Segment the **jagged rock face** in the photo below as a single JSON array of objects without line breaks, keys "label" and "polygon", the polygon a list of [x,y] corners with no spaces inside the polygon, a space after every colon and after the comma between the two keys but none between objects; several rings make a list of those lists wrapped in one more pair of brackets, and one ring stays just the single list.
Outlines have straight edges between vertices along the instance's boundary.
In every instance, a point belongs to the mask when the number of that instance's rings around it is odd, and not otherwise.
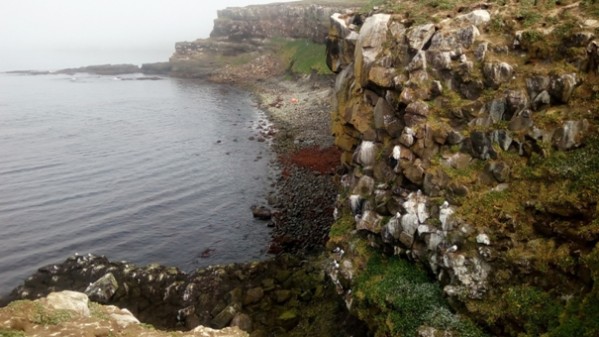
[{"label": "jagged rock face", "polygon": [[324,42],[327,34],[329,17],[334,13],[340,11],[343,7],[328,7],[317,5],[291,4],[273,4],[269,5],[259,5],[243,7],[232,7],[217,11],[211,38],[225,38],[237,41],[256,38],[288,37],[289,38],[309,38],[316,42]]},{"label": "jagged rock face", "polygon": [[[597,81],[586,72],[597,72],[597,44],[593,32],[566,32],[560,39],[565,42],[550,52],[563,53],[565,59],[553,65],[547,60],[542,67],[528,61],[527,37],[539,32],[515,32],[512,40],[499,40],[490,26],[497,12],[480,8],[432,23],[413,24],[400,14],[377,13],[365,18],[358,14],[332,15],[328,41],[328,65],[337,75],[333,127],[336,143],[344,152],[342,162],[348,167],[338,204],[338,214],[346,214],[339,221],[349,230],[331,239],[331,276],[349,306],[368,302],[363,293],[355,297],[351,290],[367,261],[359,242],[419,262],[427,267],[443,285],[443,290],[453,303],[482,320],[493,320],[499,335],[515,335],[527,329],[507,314],[497,314],[490,303],[494,301],[505,310],[512,305],[508,290],[523,283],[540,293],[544,291],[561,305],[566,306],[562,295],[586,297],[592,285],[587,276],[594,267],[585,263],[576,264],[579,270],[565,269],[552,273],[537,263],[561,252],[568,256],[582,247],[578,254],[589,254],[599,239],[594,233],[588,240],[586,229],[596,233],[597,197],[586,198],[598,190],[596,178],[587,180],[593,185],[578,193],[571,183],[576,171],[564,158],[579,158],[576,153],[592,153],[596,145],[587,144],[596,137],[596,104],[588,95],[598,87]],[[562,227],[539,225],[548,221],[580,229],[577,240]],[[529,241],[538,240],[545,250],[531,251]],[[544,196],[550,190],[559,195],[569,185],[568,197]],[[587,52],[577,59],[569,56],[585,48]],[[573,240],[578,243],[567,244],[560,240]],[[587,290],[570,291],[574,287]]]},{"label": "jagged rock face", "polygon": [[327,50],[327,64],[334,73],[338,73],[345,67],[353,62],[353,59],[356,41],[358,37],[358,33],[355,30],[357,26],[353,23],[358,19],[353,15],[346,15],[338,13],[334,13],[331,17],[330,26],[326,40]]},{"label": "jagged rock face", "polygon": [[[287,70],[289,66],[281,55],[274,55],[273,46],[277,44],[277,39],[302,39],[311,40],[316,43],[323,43],[327,35],[329,18],[334,12],[343,11],[356,5],[340,3],[320,5],[297,3],[273,3],[273,4],[242,7],[233,7],[219,10],[210,38],[186,42],[175,43],[175,52],[169,60],[168,73],[178,77],[207,78],[219,82],[229,82],[264,80],[281,74]],[[146,67],[151,71],[162,71],[162,66]],[[242,59],[234,59],[240,55]]]}]

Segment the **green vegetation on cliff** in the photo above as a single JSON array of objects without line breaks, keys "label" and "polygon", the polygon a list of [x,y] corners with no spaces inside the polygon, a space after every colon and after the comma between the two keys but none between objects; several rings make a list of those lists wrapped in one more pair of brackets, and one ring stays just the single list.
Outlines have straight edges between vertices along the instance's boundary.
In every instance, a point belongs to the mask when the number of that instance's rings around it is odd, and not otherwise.
[{"label": "green vegetation on cliff", "polygon": [[[430,311],[447,301],[452,309],[484,327],[490,334],[500,336],[596,336],[599,332],[599,306],[597,302],[597,247],[599,240],[599,104],[599,37],[599,1],[466,1],[444,0],[410,1],[371,1],[359,17],[336,16],[331,32],[330,65],[339,73],[336,96],[338,104],[333,119],[337,144],[344,150],[343,161],[348,167],[338,208],[345,214],[331,229],[331,244],[351,253],[338,263],[347,279],[338,282],[352,289],[355,311],[383,335],[412,335],[425,325],[436,327]],[[421,267],[434,275],[444,288],[428,288],[415,309],[409,300],[423,284],[410,282]],[[395,296],[393,290],[402,289],[401,282],[408,282],[413,293]],[[359,35],[354,42],[339,37],[350,31]],[[366,247],[376,247],[371,255],[384,254],[388,258],[372,259]],[[446,325],[438,327],[457,336],[465,335]],[[411,320],[405,322],[404,308],[414,314]],[[403,257],[405,265],[401,268],[395,262]],[[355,22],[363,22],[360,28],[351,28]],[[333,258],[340,259],[338,252],[332,252]]]},{"label": "green vegetation on cliff", "polygon": [[365,269],[356,280],[355,292],[354,296],[359,301],[356,309],[358,316],[375,329],[375,336],[415,336],[419,328],[424,325],[436,329],[449,331],[463,337],[477,337],[486,335],[468,319],[452,313],[445,301],[438,283],[434,282],[424,270],[400,258],[384,257],[369,248],[370,255]]},{"label": "green vegetation on cliff", "polygon": [[282,59],[282,63],[289,65],[288,70],[295,74],[308,74],[315,73],[322,75],[332,74],[326,64],[325,59],[326,52],[324,44],[315,43],[307,39],[284,39],[278,38],[273,40],[273,43],[275,52]]}]

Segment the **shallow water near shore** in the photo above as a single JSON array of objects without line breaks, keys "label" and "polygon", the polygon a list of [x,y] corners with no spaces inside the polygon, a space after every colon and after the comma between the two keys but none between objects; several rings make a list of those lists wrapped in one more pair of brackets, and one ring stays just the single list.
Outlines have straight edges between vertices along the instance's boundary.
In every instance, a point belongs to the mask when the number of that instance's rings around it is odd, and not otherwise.
[{"label": "shallow water near shore", "polygon": [[68,255],[91,253],[106,255],[114,260],[126,260],[137,264],[156,263],[177,266],[184,270],[215,264],[242,262],[265,257],[270,234],[265,224],[252,218],[250,206],[265,200],[273,173],[269,163],[273,157],[267,143],[247,140],[257,134],[258,121],[266,118],[254,105],[249,94],[233,88],[189,80],[167,78],[155,81],[123,80],[119,78],[88,75],[65,76],[61,75],[27,76],[0,74],[0,295],[8,292],[39,267],[64,260]]}]

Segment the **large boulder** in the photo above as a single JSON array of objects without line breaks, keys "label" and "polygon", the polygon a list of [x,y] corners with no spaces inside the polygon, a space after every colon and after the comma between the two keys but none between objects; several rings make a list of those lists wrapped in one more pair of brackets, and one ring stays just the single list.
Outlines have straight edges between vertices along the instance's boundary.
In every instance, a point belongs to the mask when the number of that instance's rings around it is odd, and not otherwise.
[{"label": "large boulder", "polygon": [[548,90],[551,82],[549,76],[543,76],[539,75],[530,77],[525,80],[527,92],[531,100],[533,100],[542,92]]},{"label": "large boulder", "polygon": [[459,48],[469,48],[473,45],[480,33],[478,29],[474,26],[463,27],[465,28],[453,29],[446,29],[438,31],[432,37],[429,50],[434,51],[455,51]]},{"label": "large boulder", "polygon": [[491,17],[490,13],[486,10],[482,9],[478,9],[471,12],[464,14],[456,16],[455,21],[458,22],[465,22],[472,25],[479,26],[485,25],[491,21]]},{"label": "large boulder", "polygon": [[404,124],[395,114],[395,112],[389,103],[385,99],[379,98],[374,109],[374,120],[375,128],[385,130],[390,137],[395,138],[399,136],[404,128]]},{"label": "large boulder", "polygon": [[368,83],[368,78],[370,70],[384,50],[384,43],[387,39],[388,24],[391,17],[389,14],[376,14],[367,18],[361,28],[355,49],[354,62],[356,83],[364,88]]},{"label": "large boulder", "polygon": [[330,18],[330,27],[326,42],[327,50],[327,60],[326,58],[327,65],[334,73],[338,73],[347,66],[353,63],[353,60],[356,41],[357,43],[358,33],[352,28],[356,27],[352,23],[356,16],[352,14],[345,14],[335,13]]},{"label": "large boulder", "polygon": [[407,38],[408,47],[413,51],[416,52],[423,49],[433,36],[436,30],[435,25],[431,23],[427,24],[416,26],[409,29],[406,36]]},{"label": "large boulder", "polygon": [[561,150],[568,150],[577,147],[581,145],[590,128],[589,122],[585,119],[585,120],[574,121],[572,120],[564,122],[562,126],[556,130],[554,134],[552,139],[554,146]]},{"label": "large boulder", "polygon": [[422,101],[416,101],[411,103],[407,106],[405,110],[404,119],[405,125],[409,127],[413,127],[425,123],[427,119],[430,112],[430,108],[429,108],[428,104]]},{"label": "large boulder", "polygon": [[485,84],[489,87],[494,88],[498,88],[502,84],[507,82],[511,80],[514,72],[513,67],[509,64],[505,62],[486,62],[483,66],[483,72]]},{"label": "large boulder", "polygon": [[108,303],[112,297],[117,291],[119,287],[118,283],[116,279],[112,273],[107,273],[99,279],[92,283],[86,288],[85,293],[93,300],[100,303]]},{"label": "large boulder", "polygon": [[83,293],[73,291],[69,291],[65,290],[66,291],[56,292],[49,293],[47,297],[39,300],[42,304],[54,309],[61,310],[65,310],[73,312],[79,315],[87,317],[90,316],[90,311],[88,307],[89,300],[88,296]]},{"label": "large boulder", "polygon": [[551,79],[549,90],[550,95],[559,103],[568,103],[573,93],[576,86],[580,84],[575,73],[565,74],[557,76]]}]

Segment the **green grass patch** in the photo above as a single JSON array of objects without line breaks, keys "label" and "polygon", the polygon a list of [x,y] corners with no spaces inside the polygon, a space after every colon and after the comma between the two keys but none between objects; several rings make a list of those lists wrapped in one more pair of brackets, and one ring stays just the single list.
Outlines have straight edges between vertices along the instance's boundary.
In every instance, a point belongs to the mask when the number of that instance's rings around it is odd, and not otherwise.
[{"label": "green grass patch", "polygon": [[374,253],[368,261],[365,269],[357,278],[355,284],[355,296],[359,302],[357,310],[359,317],[367,322],[376,329],[375,336],[415,336],[419,327],[424,324],[443,330],[452,331],[460,336],[484,336],[483,332],[470,321],[466,320],[450,311],[443,297],[441,288],[432,280],[422,268],[409,262],[395,257],[386,258]]},{"label": "green grass patch", "polygon": [[272,41],[278,54],[287,65],[288,63],[290,72],[297,74],[307,74],[316,73],[322,75],[332,74],[326,64],[326,49],[325,45],[312,42],[311,40],[305,39],[287,39],[277,38]]},{"label": "green grass patch", "polygon": [[109,315],[103,310],[102,309],[102,305],[98,303],[89,301],[88,306],[91,316],[98,319],[103,320],[107,320],[109,319]]},{"label": "green grass patch", "polygon": [[33,317],[30,318],[33,323],[43,325],[57,325],[64,322],[69,321],[72,317],[72,312],[67,310],[62,309],[52,310],[48,310],[38,303],[34,303],[35,305],[35,312],[33,313]]},{"label": "green grass patch", "polygon": [[371,11],[376,7],[386,4],[386,3],[390,1],[384,0],[368,0],[367,3],[362,6],[361,11],[361,12],[366,13],[370,12]]},{"label": "green grass patch", "polygon": [[504,297],[506,304],[506,314],[510,316],[514,319],[523,323],[523,327],[527,335],[532,336],[538,336],[542,333],[550,330],[559,324],[559,315],[562,309],[562,305],[553,297],[547,293],[531,286],[518,286],[513,288],[508,289]]},{"label": "green grass patch", "polygon": [[428,0],[424,3],[426,3],[426,5],[432,8],[442,10],[449,10],[455,8],[456,4],[456,2],[455,1],[447,0]]},{"label": "green grass patch", "polygon": [[538,166],[546,176],[559,178],[569,180],[571,191],[579,191],[583,198],[592,198],[595,202],[599,196],[599,136],[595,135],[587,141],[586,146],[566,152],[555,152]]},{"label": "green grass patch", "polygon": [[8,308],[14,312],[26,313],[29,320],[35,324],[46,325],[57,325],[72,319],[72,312],[67,310],[59,309],[54,310],[45,308],[43,305],[37,302],[33,302],[28,300],[20,300],[9,303]]},{"label": "green grass patch", "polygon": [[582,0],[580,5],[582,10],[588,15],[593,16],[591,17],[599,18],[599,0]]},{"label": "green grass patch", "polygon": [[343,236],[348,234],[354,229],[355,225],[355,221],[351,215],[345,215],[340,218],[332,224],[329,234],[330,238],[334,238]]},{"label": "green grass patch", "polygon": [[24,332],[11,329],[8,329],[0,328],[0,337],[24,337],[26,336]]},{"label": "green grass patch", "polygon": [[593,337],[599,335],[599,244],[597,244],[592,252],[584,258],[585,263],[591,272],[594,283],[593,288],[590,293],[583,297],[573,298],[569,300],[564,312],[559,316],[559,326],[551,331],[548,335],[551,337],[565,337],[570,336]]}]

